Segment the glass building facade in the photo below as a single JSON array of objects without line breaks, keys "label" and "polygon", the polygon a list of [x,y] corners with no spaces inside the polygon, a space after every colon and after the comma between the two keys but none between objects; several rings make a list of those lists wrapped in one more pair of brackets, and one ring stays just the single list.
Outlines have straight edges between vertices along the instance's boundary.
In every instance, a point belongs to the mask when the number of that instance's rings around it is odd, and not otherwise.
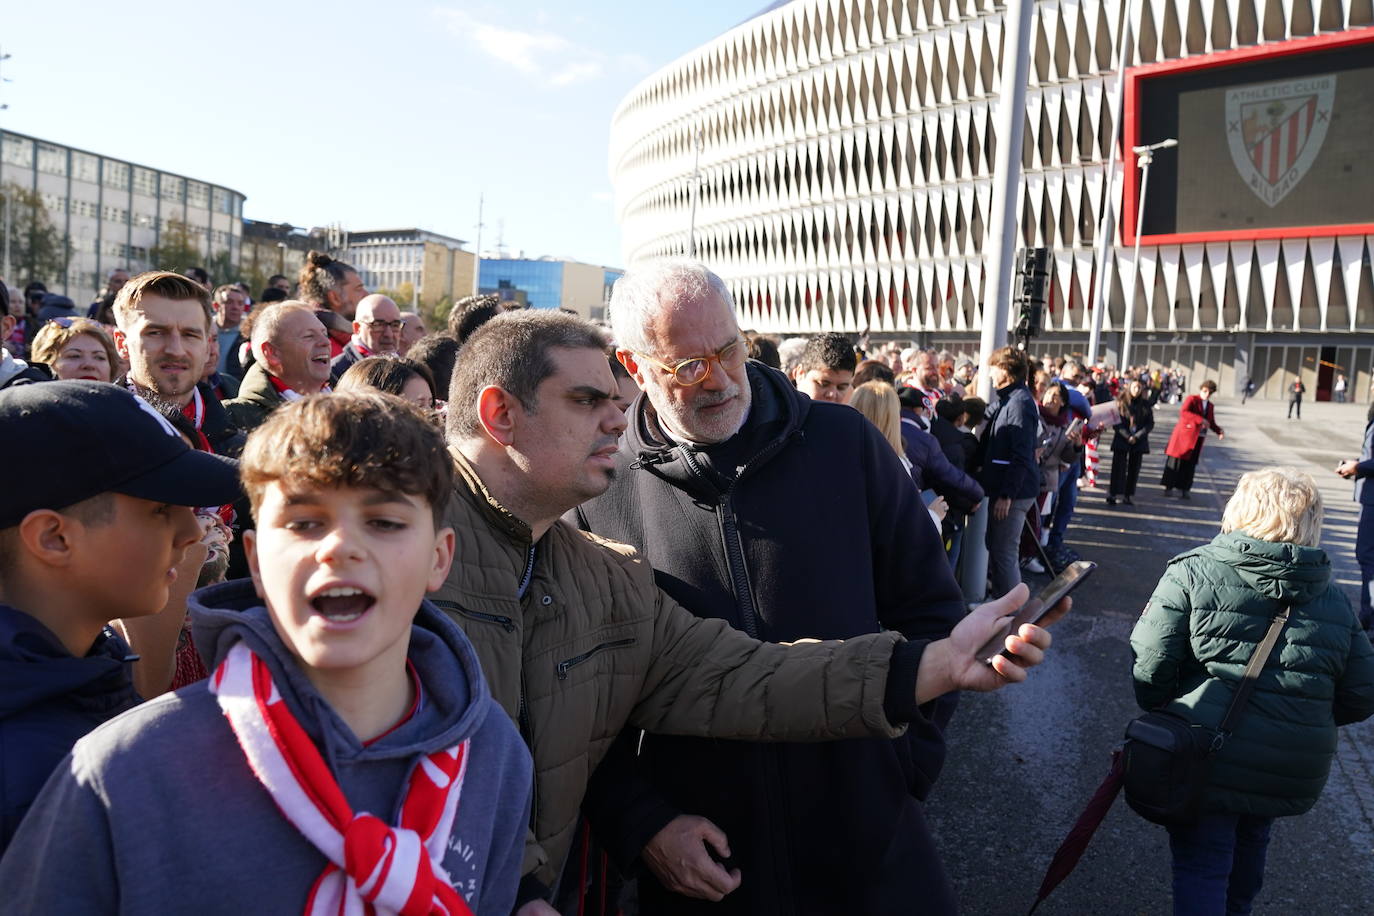
[{"label": "glass building facade", "polygon": [[483,259],[480,264],[479,286],[482,292],[496,293],[504,298],[518,298],[515,294],[522,291],[525,295],[524,301],[531,308],[556,309],[562,307],[564,262],[555,261],[516,259]]}]

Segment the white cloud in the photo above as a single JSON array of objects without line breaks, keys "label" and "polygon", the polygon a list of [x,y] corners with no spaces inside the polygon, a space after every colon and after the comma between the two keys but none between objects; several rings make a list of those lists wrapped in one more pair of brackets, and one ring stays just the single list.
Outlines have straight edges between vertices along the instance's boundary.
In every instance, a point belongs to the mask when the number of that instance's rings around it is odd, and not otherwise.
[{"label": "white cloud", "polygon": [[541,12],[534,17],[537,29],[529,30],[508,27],[480,20],[462,9],[436,8],[433,13],[455,37],[474,46],[484,54],[511,67],[535,81],[549,87],[559,88],[599,78],[605,70],[606,55],[596,49],[582,46],[545,28],[548,23],[548,15]]}]

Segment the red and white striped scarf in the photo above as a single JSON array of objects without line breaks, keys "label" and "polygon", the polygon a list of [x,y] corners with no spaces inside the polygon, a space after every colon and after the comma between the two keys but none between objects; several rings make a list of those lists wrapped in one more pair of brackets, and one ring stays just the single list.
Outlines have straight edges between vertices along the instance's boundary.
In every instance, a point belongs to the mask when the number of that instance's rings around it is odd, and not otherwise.
[{"label": "red and white striped scarf", "polygon": [[375,914],[471,916],[471,910],[452,885],[442,863],[459,802],[468,758],[469,740],[424,758],[412,773],[402,806],[399,825],[392,828],[370,813],[354,813],[323,757],[282,699],[266,663],[241,642],[231,649],[209,682],[254,773],[282,813],[330,862],[314,883],[304,909],[306,916],[371,916]]}]

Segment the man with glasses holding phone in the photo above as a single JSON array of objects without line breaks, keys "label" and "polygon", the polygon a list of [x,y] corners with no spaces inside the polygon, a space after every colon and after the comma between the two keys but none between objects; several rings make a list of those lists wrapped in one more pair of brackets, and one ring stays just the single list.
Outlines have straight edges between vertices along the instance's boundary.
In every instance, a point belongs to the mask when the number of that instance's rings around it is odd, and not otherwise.
[{"label": "man with glasses holding phone", "polygon": [[[966,612],[962,597],[915,486],[898,487],[904,477],[896,453],[861,414],[838,404],[810,400],[777,371],[747,360],[731,296],[719,277],[697,262],[672,258],[631,271],[615,285],[609,311],[619,359],[645,393],[629,408],[610,490],[575,510],[581,527],[637,548],[654,569],[659,587],[698,617],[719,618],[761,640],[835,639],[895,628],[912,641],[943,639]],[[926,828],[920,804],[944,760],[941,727],[952,710],[953,694],[910,710],[911,731],[899,740],[859,739],[827,744],[770,744],[628,734],[611,751],[590,785],[584,808],[598,837],[622,867],[643,863],[639,900],[646,913],[695,913],[709,899],[724,913],[908,912],[916,899],[924,912],[953,912],[955,899]],[[892,678],[916,677],[893,668]]]},{"label": "man with glasses holding phone", "polygon": [[359,360],[371,356],[390,356],[399,354],[401,334],[404,323],[400,309],[394,301],[385,295],[373,293],[366,296],[359,302],[352,325],[353,337],[331,364],[331,381],[336,383],[345,371]]}]

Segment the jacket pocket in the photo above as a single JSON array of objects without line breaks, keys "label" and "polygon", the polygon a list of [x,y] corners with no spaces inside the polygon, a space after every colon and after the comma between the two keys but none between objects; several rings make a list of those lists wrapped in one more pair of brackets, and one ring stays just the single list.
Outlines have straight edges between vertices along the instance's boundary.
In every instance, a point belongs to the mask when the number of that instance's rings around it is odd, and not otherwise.
[{"label": "jacket pocket", "polygon": [[633,646],[638,642],[635,636],[600,643],[587,651],[557,663],[556,672],[558,679],[566,680],[570,669],[587,661],[602,651]]},{"label": "jacket pocket", "polygon": [[455,602],[444,600],[431,599],[431,603],[443,609],[457,614],[464,618],[500,626],[505,632],[510,633],[515,632],[516,626],[513,619],[509,617],[471,610],[463,607]]}]

